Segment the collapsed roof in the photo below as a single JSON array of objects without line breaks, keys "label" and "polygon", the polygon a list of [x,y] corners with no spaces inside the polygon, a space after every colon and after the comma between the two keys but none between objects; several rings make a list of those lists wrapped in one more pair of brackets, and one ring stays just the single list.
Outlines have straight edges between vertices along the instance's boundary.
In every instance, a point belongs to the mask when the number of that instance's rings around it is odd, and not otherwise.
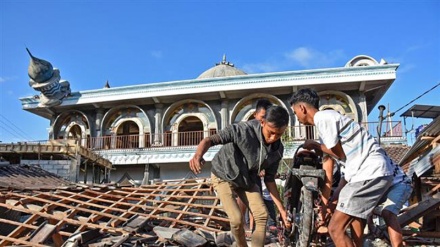
[{"label": "collapsed roof", "polygon": [[[119,187],[114,184],[88,186],[79,184],[67,186],[48,191],[44,184],[50,181],[68,185],[70,183],[54,176],[48,176],[32,177],[32,182],[36,184],[33,188],[39,188],[43,190],[23,190],[23,186],[8,185],[8,192],[4,189],[0,197],[0,246],[10,245],[41,246],[76,246],[84,244],[95,244],[89,246],[107,246],[99,243],[125,243],[130,246],[147,243],[152,244],[159,242],[178,240],[182,238],[175,229],[185,231],[180,233],[186,236],[196,230],[212,237],[229,230],[229,222],[210,184],[206,179],[161,182],[136,188],[132,187]],[[173,229],[171,234],[163,229]]]}]

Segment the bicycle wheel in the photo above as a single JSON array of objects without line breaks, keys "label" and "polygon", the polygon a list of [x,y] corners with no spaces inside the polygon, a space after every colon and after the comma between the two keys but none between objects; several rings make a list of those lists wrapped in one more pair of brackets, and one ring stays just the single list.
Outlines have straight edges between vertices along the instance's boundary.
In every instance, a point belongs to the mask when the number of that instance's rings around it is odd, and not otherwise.
[{"label": "bicycle wheel", "polygon": [[299,220],[297,229],[296,240],[296,247],[308,247],[310,242],[312,238],[312,232],[314,215],[313,206],[313,193],[305,187],[302,187],[301,191],[300,200],[298,204],[297,211],[297,215],[299,215]]}]

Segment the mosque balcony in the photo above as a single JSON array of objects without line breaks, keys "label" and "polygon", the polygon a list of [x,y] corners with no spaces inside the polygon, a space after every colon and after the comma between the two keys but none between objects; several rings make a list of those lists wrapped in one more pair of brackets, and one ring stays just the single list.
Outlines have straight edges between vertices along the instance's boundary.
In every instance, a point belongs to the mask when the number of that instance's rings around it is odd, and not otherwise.
[{"label": "mosque balcony", "polygon": [[[124,150],[137,149],[149,149],[153,151],[164,148],[168,149],[174,147],[187,147],[194,151],[199,142],[206,137],[216,134],[215,130],[207,131],[166,132],[166,133],[155,134],[145,133],[147,134],[124,135],[118,135],[98,137],[91,137],[86,140],[81,141],[80,143],[90,149],[97,150],[113,150],[120,149]],[[400,121],[383,121],[379,128],[379,122],[365,122],[361,123],[377,140],[380,132],[380,140],[382,144],[391,143],[406,143],[406,136]],[[318,134],[313,126],[303,126],[292,126],[287,129],[282,137],[282,140],[286,147],[292,147],[300,144],[307,139],[318,139]]]}]

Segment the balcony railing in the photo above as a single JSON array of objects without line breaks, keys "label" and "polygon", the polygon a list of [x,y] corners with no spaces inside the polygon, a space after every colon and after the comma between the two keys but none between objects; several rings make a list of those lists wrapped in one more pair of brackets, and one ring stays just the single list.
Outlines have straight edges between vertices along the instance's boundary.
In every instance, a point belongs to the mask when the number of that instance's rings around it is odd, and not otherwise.
[{"label": "balcony railing", "polygon": [[[110,149],[123,149],[146,148],[166,147],[189,146],[197,146],[202,139],[211,135],[216,134],[216,130],[211,130],[207,131],[172,132],[161,133],[157,135],[148,133],[143,135],[121,135],[98,137],[93,137],[81,142],[82,144],[86,143],[87,147],[95,150]],[[318,136],[314,126],[292,126],[287,129],[282,137],[282,141],[285,143],[292,142],[299,142],[308,139],[318,139]],[[404,133],[402,130],[402,126],[400,121],[396,121],[394,122],[383,122],[381,130],[381,138],[404,138]],[[366,123],[361,123],[374,137],[378,137],[378,122],[364,122]]]},{"label": "balcony railing", "polygon": [[[401,121],[386,121],[382,122],[380,130],[381,130],[380,137],[404,137],[405,135]],[[364,122],[360,124],[369,131],[369,133],[375,137],[379,136],[378,132],[379,122]]]}]

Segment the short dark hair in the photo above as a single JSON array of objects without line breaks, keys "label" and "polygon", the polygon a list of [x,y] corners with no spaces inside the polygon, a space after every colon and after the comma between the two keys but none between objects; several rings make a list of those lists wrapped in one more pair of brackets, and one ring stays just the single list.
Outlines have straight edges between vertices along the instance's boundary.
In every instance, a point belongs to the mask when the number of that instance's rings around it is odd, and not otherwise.
[{"label": "short dark hair", "polygon": [[274,105],[267,99],[259,99],[256,104],[256,109],[255,111],[257,112],[263,109],[266,110],[271,106]]},{"label": "short dark hair", "polygon": [[317,93],[313,90],[309,88],[303,88],[305,89],[301,89],[294,94],[292,96],[289,102],[291,106],[292,105],[301,102],[309,104],[317,109],[319,109],[319,101],[320,99]]},{"label": "short dark hair", "polygon": [[289,115],[287,111],[284,107],[280,106],[274,106],[274,105],[269,107],[266,111],[266,115],[265,120],[268,122],[273,123],[276,128],[280,128],[288,125],[289,119]]}]

